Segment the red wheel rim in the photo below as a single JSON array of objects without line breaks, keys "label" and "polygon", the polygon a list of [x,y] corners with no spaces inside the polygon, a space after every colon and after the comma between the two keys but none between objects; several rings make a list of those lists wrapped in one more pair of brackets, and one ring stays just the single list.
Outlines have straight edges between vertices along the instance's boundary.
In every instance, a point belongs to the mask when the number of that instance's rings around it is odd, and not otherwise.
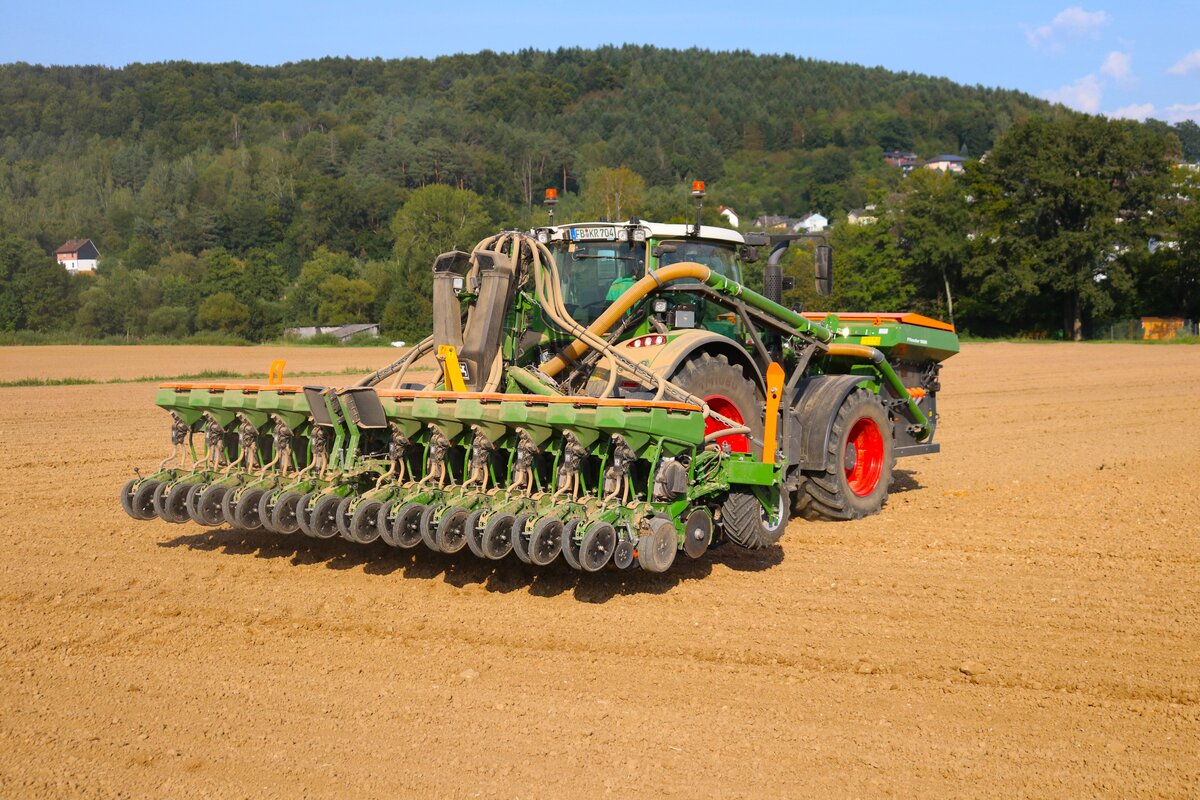
[{"label": "red wheel rim", "polygon": [[[709,395],[703,399],[712,411],[743,426],[745,419],[736,404],[725,395]],[[715,441],[720,444],[728,444],[730,451],[744,453],[750,452],[750,440],[745,434],[734,434],[727,436],[719,437]],[[705,418],[705,435],[723,430],[729,427],[712,416]]]},{"label": "red wheel rim", "polygon": [[861,497],[871,494],[875,490],[882,474],[884,455],[884,441],[879,428],[874,420],[865,417],[857,420],[852,426],[846,441],[844,464],[845,475],[848,486],[854,494]]}]

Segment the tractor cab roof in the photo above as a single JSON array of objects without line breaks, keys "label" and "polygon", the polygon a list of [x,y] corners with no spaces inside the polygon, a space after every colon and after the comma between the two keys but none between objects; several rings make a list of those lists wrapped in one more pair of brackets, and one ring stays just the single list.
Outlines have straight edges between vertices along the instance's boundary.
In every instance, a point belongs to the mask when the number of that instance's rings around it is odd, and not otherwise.
[{"label": "tractor cab roof", "polygon": [[[676,239],[693,238],[740,245],[745,243],[742,234],[735,230],[717,226],[701,226],[699,237],[692,236],[695,226],[681,223],[663,223],[630,220],[625,222],[581,222],[535,228],[535,235],[546,235],[545,241],[557,241],[569,239],[640,241],[647,239]],[[580,231],[581,235],[572,236],[572,229]]]}]

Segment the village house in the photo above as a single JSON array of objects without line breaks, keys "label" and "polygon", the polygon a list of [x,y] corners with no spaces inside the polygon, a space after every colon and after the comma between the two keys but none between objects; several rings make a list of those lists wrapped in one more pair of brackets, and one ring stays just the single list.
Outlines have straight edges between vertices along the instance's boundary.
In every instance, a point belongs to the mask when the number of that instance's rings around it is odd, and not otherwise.
[{"label": "village house", "polygon": [[70,239],[55,251],[56,261],[64,266],[70,274],[96,272],[99,255],[97,248],[90,239]]},{"label": "village house", "polygon": [[731,227],[735,229],[739,228],[740,218],[731,207],[721,205],[718,210],[720,216],[724,218]]},{"label": "village house", "polygon": [[764,215],[757,218],[752,223],[753,227],[770,232],[781,233],[811,233],[823,231],[828,228],[829,221],[827,217],[815,212],[811,212],[799,218],[775,215]]},{"label": "village house", "polygon": [[848,224],[853,225],[867,225],[876,223],[878,219],[875,213],[877,205],[869,204],[865,208],[853,209],[848,212],[847,219]]},{"label": "village house", "polygon": [[302,339],[308,339],[320,335],[329,335],[344,343],[356,335],[379,336],[380,332],[378,323],[351,323],[353,324],[318,326],[308,326],[287,328],[284,336]]},{"label": "village house", "polygon": [[906,176],[918,164],[918,157],[916,153],[901,151],[888,151],[883,154],[885,162],[891,166],[901,168]]},{"label": "village house", "polygon": [[943,172],[962,172],[965,159],[960,156],[946,154],[948,155],[939,155],[925,161],[924,168],[937,170]]},{"label": "village house", "polygon": [[823,231],[827,229],[829,225],[829,219],[825,216],[816,212],[810,212],[799,219],[793,229],[794,232],[814,233]]}]

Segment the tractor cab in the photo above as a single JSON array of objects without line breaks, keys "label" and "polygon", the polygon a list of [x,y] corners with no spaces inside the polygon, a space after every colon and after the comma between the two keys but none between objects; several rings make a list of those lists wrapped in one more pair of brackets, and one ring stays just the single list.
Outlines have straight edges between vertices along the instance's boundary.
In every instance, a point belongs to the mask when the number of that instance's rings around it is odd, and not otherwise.
[{"label": "tractor cab", "polygon": [[[536,236],[553,252],[558,268],[564,302],[576,321],[590,325],[619,296],[651,270],[683,262],[700,263],[717,273],[740,283],[743,277],[739,253],[744,241],[742,235],[734,230],[702,225],[697,236],[695,225],[667,224],[631,220],[626,223],[581,223],[537,229]],[[687,292],[688,281],[678,281],[666,292],[654,299],[649,308],[635,312],[645,316],[630,334],[651,332],[665,328],[701,328],[737,339],[736,317],[725,310],[710,303],[702,295]]]}]

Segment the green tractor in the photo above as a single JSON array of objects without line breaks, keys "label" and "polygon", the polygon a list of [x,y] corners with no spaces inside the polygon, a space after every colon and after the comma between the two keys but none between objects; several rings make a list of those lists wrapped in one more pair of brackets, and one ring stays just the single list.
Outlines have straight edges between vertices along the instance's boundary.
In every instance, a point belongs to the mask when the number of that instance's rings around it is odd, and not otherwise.
[{"label": "green tractor", "polygon": [[[467,548],[483,559],[514,557],[540,567],[560,559],[589,573],[610,566],[665,572],[680,551],[694,559],[722,541],[753,549],[775,545],[793,514],[809,519],[855,519],[880,511],[886,501],[896,457],[935,452],[940,363],[959,349],[953,327],[912,313],[812,314],[785,308],[779,257],[798,236],[743,235],[721,227],[631,221],[576,223],[491,235],[469,252],[446,252],[433,263],[433,334],[397,360],[347,388],[281,385],[163,384],[156,402],[171,414],[172,455],[152,474],[134,478],[121,490],[122,505],[131,517],[350,539],[453,553]],[[745,288],[741,272],[769,246],[763,294]],[[817,247],[817,290],[828,294],[833,272],[827,247]]]}]

